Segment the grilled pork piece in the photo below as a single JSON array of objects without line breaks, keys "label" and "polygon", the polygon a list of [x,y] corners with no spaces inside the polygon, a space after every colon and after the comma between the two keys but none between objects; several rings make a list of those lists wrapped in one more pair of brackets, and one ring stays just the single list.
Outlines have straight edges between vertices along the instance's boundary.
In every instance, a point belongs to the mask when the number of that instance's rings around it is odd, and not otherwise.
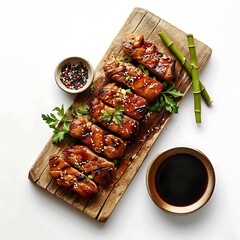
[{"label": "grilled pork piece", "polygon": [[99,91],[98,98],[99,99],[106,104],[116,108],[117,107],[123,106],[124,108],[124,113],[138,121],[147,113],[147,108],[148,104],[147,100],[136,94],[129,92],[130,88],[126,90],[119,87],[114,83],[109,83],[103,88]]},{"label": "grilled pork piece", "polygon": [[52,178],[56,179],[57,184],[71,189],[75,191],[84,197],[87,197],[98,192],[98,188],[95,183],[83,174],[71,166],[61,158],[58,156],[54,156],[50,158],[49,162],[50,170],[50,174]]},{"label": "grilled pork piece", "polygon": [[63,153],[66,157],[65,161],[67,162],[82,172],[92,176],[94,182],[101,185],[108,185],[112,178],[112,173],[114,168],[114,164],[111,162],[97,155],[88,148],[88,147],[80,145],[75,145],[70,148],[64,149]]},{"label": "grilled pork piece", "polygon": [[170,84],[172,84],[176,78],[176,71],[175,67],[176,59],[174,59],[158,51],[157,47],[153,44],[144,40],[144,36],[141,34],[126,34],[123,39],[122,49],[124,53],[132,57],[135,61],[144,65],[147,69],[158,77]]},{"label": "grilled pork piece", "polygon": [[146,75],[139,69],[132,64],[130,63],[119,62],[114,58],[110,58],[106,63],[103,68],[106,75],[110,77],[114,80],[118,82],[123,84],[129,88],[131,88],[134,92],[140,96],[141,96],[150,102],[154,101],[155,100],[159,97],[162,92],[163,88],[163,84],[156,80],[151,78]]},{"label": "grilled pork piece", "polygon": [[[139,125],[139,123],[135,120],[121,113],[120,113],[119,117],[121,121],[121,123],[116,123],[116,121],[114,121],[114,116],[116,109],[108,106],[103,103],[103,102],[96,98],[95,98],[91,101],[90,108],[90,113],[91,117],[95,119],[101,124],[107,128],[115,133],[116,133],[123,138],[127,139],[131,137],[137,132]],[[113,116],[110,120],[104,119],[104,115],[107,115]]]},{"label": "grilled pork piece", "polygon": [[126,146],[126,142],[119,138],[107,132],[101,128],[86,119],[88,118],[84,116],[77,116],[72,122],[70,126],[70,132],[73,137],[79,139],[86,145],[96,152],[101,154],[110,159],[120,158],[123,156]]}]

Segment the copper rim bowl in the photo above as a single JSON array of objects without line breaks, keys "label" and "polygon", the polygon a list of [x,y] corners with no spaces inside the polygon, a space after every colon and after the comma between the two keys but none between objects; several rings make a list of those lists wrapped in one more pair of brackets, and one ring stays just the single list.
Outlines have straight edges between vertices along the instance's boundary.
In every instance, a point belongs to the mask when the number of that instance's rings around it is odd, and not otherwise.
[{"label": "copper rim bowl", "polygon": [[[215,185],[215,174],[214,169],[211,163],[205,154],[198,150],[190,148],[184,147],[177,147],[175,148],[169,149],[163,152],[156,157],[149,166],[147,170],[146,177],[146,183],[148,192],[151,198],[156,205],[160,208],[168,212],[176,214],[185,214],[193,212],[199,209],[206,204],[212,195]],[[191,155],[195,159],[200,161],[203,165],[206,171],[207,184],[203,193],[198,200],[188,205],[184,206],[175,206],[165,201],[159,194],[156,188],[156,175],[159,168],[164,162],[167,158],[168,159],[173,156],[180,154],[186,154]]]}]

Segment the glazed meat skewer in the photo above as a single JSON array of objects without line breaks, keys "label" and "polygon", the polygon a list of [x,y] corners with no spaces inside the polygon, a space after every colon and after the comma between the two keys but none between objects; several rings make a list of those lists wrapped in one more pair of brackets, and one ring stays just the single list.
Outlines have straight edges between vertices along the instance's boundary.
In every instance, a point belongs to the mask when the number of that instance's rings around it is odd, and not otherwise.
[{"label": "glazed meat skewer", "polygon": [[157,47],[152,43],[148,42],[144,40],[144,36],[141,34],[126,34],[123,39],[122,48],[125,54],[129,55],[134,60],[139,63],[143,65],[151,72],[158,77],[170,84],[172,84],[176,78],[176,70],[175,68],[176,60],[158,51]]},{"label": "glazed meat skewer", "polygon": [[142,97],[129,91],[130,89],[126,90],[120,87],[119,87],[114,83],[109,83],[99,91],[98,98],[99,99],[106,104],[107,104],[115,108],[118,107],[123,106],[124,108],[124,113],[138,121],[144,116],[147,112],[148,101]]},{"label": "glazed meat skewer", "polygon": [[88,147],[80,145],[75,145],[71,147],[64,150],[63,153],[66,157],[65,161],[76,168],[77,169],[86,174],[91,176],[94,182],[101,185],[108,185],[111,180],[114,167],[113,163],[99,156],[89,149]]},{"label": "glazed meat skewer", "polygon": [[72,137],[80,139],[83,143],[89,147],[94,151],[103,155],[107,158],[111,159],[120,158],[122,157],[125,151],[126,146],[126,142],[119,138],[107,132],[95,124],[88,120],[86,116],[77,116],[71,123],[69,130]]},{"label": "glazed meat skewer", "polygon": [[143,73],[139,68],[130,63],[119,62],[114,58],[110,58],[105,64],[103,68],[106,75],[113,79],[113,80],[122,84],[128,87],[129,88],[134,92],[140,96],[144,98],[150,102],[152,102],[158,98],[162,92],[163,88],[163,84],[156,80],[151,78]]},{"label": "glazed meat skewer", "polygon": [[98,192],[98,188],[96,184],[83,174],[74,168],[69,165],[68,163],[58,156],[52,156],[49,161],[50,170],[50,174],[52,178],[56,179],[57,184],[71,189],[80,194],[81,196],[86,197],[97,193]]},{"label": "glazed meat skewer", "polygon": [[114,116],[116,109],[108,106],[98,99],[94,98],[91,102],[90,107],[90,116],[95,119],[101,124],[107,128],[120,136],[125,139],[129,139],[130,138],[136,134],[138,130],[139,124],[137,121],[127,116],[128,115],[120,114],[119,116],[121,119],[121,123],[116,123],[113,118],[108,120],[110,121],[106,121],[104,118],[104,113],[109,114],[109,117]]}]

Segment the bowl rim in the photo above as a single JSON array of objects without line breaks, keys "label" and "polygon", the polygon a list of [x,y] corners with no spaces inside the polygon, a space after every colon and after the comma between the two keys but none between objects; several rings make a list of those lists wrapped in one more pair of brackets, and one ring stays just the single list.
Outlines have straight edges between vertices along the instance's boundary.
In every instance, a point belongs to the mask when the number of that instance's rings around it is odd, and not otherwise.
[{"label": "bowl rim", "polygon": [[[84,57],[76,56],[72,56],[64,58],[57,64],[57,65],[54,72],[54,77],[55,81],[59,88],[68,93],[71,93],[76,94],[84,91],[92,84],[94,76],[94,70],[92,65],[89,60]],[[67,88],[60,80],[59,78],[60,74],[59,75],[60,69],[60,67],[64,64],[71,61],[76,62],[76,61],[80,61],[87,65],[88,70],[88,74],[89,74],[87,82],[82,88],[76,90]]]},{"label": "bowl rim", "polygon": [[[208,202],[212,195],[215,187],[216,178],[214,169],[212,164],[208,158],[204,153],[197,149],[188,147],[173,147],[175,148],[170,148],[162,152],[155,157],[152,161],[148,167],[146,174],[146,185],[148,193],[154,203],[161,209],[174,214],[186,214],[194,212],[202,207]],[[204,192],[200,198],[195,202],[189,205],[185,206],[175,206],[168,203],[163,200],[159,195],[155,187],[155,179],[157,170],[164,161],[171,156],[178,154],[184,154],[189,154],[193,156],[197,159],[200,160],[205,167],[207,173],[208,179],[206,188]]]}]

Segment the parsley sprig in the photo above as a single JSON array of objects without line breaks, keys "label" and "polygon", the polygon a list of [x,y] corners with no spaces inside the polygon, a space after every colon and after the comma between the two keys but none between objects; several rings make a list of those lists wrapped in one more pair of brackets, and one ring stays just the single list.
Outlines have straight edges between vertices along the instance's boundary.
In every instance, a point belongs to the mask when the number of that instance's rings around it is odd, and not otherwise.
[{"label": "parsley sprig", "polygon": [[60,128],[62,129],[56,128],[54,128],[54,134],[52,138],[52,142],[55,143],[61,142],[64,138],[66,134],[67,135],[71,133],[69,131],[70,123],[64,122],[62,127]]},{"label": "parsley sprig", "polygon": [[[49,127],[53,129],[54,134],[52,138],[52,142],[55,143],[57,143],[63,140],[66,134],[69,134],[70,119],[69,121],[67,114],[65,112],[63,104],[61,107],[56,107],[51,111],[56,112],[56,114],[52,113],[48,114],[43,114],[41,115],[43,120],[49,125]],[[59,127],[59,125],[61,122],[63,126]]]},{"label": "parsley sprig", "polygon": [[48,114],[42,114],[42,119],[48,124],[50,128],[57,128],[55,127],[59,124],[61,120],[66,121],[67,119],[67,117],[64,110],[64,106],[63,105],[60,107],[56,107],[51,111],[56,111],[58,116],[60,117],[60,119],[52,113]]},{"label": "parsley sprig", "polygon": [[171,113],[171,112],[178,113],[178,108],[179,108],[175,100],[179,97],[183,96],[183,94],[175,88],[175,86],[174,84],[169,86],[167,84],[164,89],[164,90],[161,95],[156,101],[149,105],[149,112],[160,112],[165,105],[166,112],[167,111]]},{"label": "parsley sprig", "polygon": [[113,121],[117,124],[122,124],[122,120],[124,108],[123,106],[120,106],[116,108],[115,109],[113,116]]},{"label": "parsley sprig", "polygon": [[[43,114],[41,115],[43,120],[49,125],[49,127],[53,129],[53,133],[52,141],[53,143],[57,143],[62,141],[66,135],[70,135],[70,131],[69,129],[71,121],[68,118],[67,112],[66,114],[65,112],[63,104],[61,107],[56,107],[51,111],[57,113]],[[85,115],[89,114],[89,106],[85,104],[79,104],[77,109],[76,110],[73,104],[70,108],[73,115],[74,116]]]},{"label": "parsley sprig", "polygon": [[114,114],[112,114],[106,110],[102,110],[102,113],[101,120],[107,122],[107,123],[111,121],[111,120],[116,124],[121,124],[122,122],[122,120],[124,108],[123,106],[118,106],[120,107],[116,107],[113,113]]},{"label": "parsley sprig", "polygon": [[106,122],[110,122],[112,119],[112,114],[106,110],[102,110],[102,113],[101,120]]},{"label": "parsley sprig", "polygon": [[74,117],[81,115],[88,115],[90,113],[90,109],[89,105],[85,104],[79,104],[77,108],[77,110],[76,110],[74,105],[72,103],[71,108],[71,110]]}]

